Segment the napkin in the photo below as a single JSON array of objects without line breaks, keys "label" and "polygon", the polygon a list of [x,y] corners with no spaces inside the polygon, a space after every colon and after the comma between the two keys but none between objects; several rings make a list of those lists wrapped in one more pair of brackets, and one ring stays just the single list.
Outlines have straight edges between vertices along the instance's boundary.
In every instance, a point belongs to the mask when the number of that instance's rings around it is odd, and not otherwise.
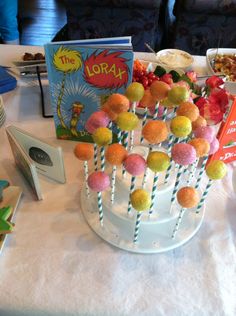
[{"label": "napkin", "polygon": [[2,67],[0,67],[0,94],[10,91],[14,89],[15,89],[17,82],[16,78],[11,75],[7,72],[6,68]]}]

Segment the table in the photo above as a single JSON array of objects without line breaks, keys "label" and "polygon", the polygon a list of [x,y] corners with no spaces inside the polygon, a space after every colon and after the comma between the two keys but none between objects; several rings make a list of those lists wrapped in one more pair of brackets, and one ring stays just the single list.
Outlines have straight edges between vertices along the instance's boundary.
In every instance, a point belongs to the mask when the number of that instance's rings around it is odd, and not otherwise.
[{"label": "table", "polygon": [[[27,316],[120,315],[168,315],[172,316],[189,315],[197,316],[202,315],[234,316],[236,312],[236,250],[235,246],[236,234],[236,194],[233,190],[232,181],[233,163],[229,167],[229,172],[222,182],[215,182],[209,194],[204,222],[196,236],[188,243],[176,250],[156,255],[142,255],[125,252],[115,248],[100,239],[88,226],[81,213],[79,191],[82,185],[81,178],[82,167],[73,155],[74,142],[55,139],[54,120],[42,118],[39,99],[39,91],[37,86],[29,88],[29,82],[19,78],[17,89],[3,96],[7,118],[6,125],[13,124],[53,144],[63,147],[67,183],[63,185],[40,176],[40,181],[44,197],[43,201],[35,201],[28,186],[15,167],[13,159],[4,129],[0,129],[1,154],[0,159],[0,178],[8,179],[12,184],[21,186],[24,193],[15,218],[16,227],[14,233],[9,236],[0,258],[0,316]],[[6,65],[25,51],[39,50],[43,48],[0,45],[0,63]],[[205,70],[205,57],[195,56],[194,66],[202,75]],[[152,55],[139,53],[138,57],[152,60]]]}]

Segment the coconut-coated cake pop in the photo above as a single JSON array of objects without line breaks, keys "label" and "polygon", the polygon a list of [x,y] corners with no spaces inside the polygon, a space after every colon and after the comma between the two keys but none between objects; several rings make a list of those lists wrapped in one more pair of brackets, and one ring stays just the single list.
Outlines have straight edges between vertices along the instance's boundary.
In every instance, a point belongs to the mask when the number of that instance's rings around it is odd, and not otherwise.
[{"label": "coconut-coated cake pop", "polygon": [[171,120],[170,125],[171,132],[177,137],[185,137],[189,135],[191,133],[192,129],[192,125],[190,119],[184,116],[176,116]]},{"label": "coconut-coated cake pop", "polygon": [[199,110],[197,106],[194,103],[187,101],[183,102],[182,101],[177,109],[176,114],[179,116],[184,116],[189,118],[192,123],[194,121],[198,118],[199,114]]},{"label": "coconut-coated cake pop", "polygon": [[154,172],[161,172],[167,170],[170,164],[170,160],[169,156],[165,153],[160,151],[153,151],[149,153],[147,159],[147,166]]},{"label": "coconut-coated cake pop", "polygon": [[198,205],[199,201],[199,196],[198,192],[195,188],[186,186],[188,187],[182,187],[177,193],[177,199],[179,204],[184,208],[192,208]]},{"label": "coconut-coated cake pop", "polygon": [[145,190],[143,189],[137,189],[132,192],[130,197],[131,203],[134,209],[139,212],[147,210],[150,208],[151,202],[150,194]]},{"label": "coconut-coated cake pop", "polygon": [[119,114],[116,121],[117,125],[121,130],[126,131],[131,131],[135,129],[138,126],[139,120],[136,114],[129,112],[124,112]]},{"label": "coconut-coated cake pop", "polygon": [[97,128],[101,127],[105,127],[109,124],[110,120],[108,114],[103,111],[98,111],[93,113],[92,113],[90,117],[88,119],[85,125],[85,129],[90,133],[93,134]]},{"label": "coconut-coated cake pop", "polygon": [[207,126],[207,122],[205,118],[199,115],[197,119],[196,120],[192,122],[192,129],[193,131],[199,127],[206,126]]},{"label": "coconut-coated cake pop", "polygon": [[175,162],[176,163],[182,165],[188,165],[193,163],[196,159],[196,151],[194,147],[192,145],[184,143],[176,143],[172,148],[171,152],[172,158]]},{"label": "coconut-coated cake pop", "polygon": [[150,86],[150,90],[151,94],[156,101],[160,101],[166,98],[168,94],[169,89],[170,91],[170,86],[166,83],[163,81],[157,81],[157,80],[153,82],[152,83]]},{"label": "coconut-coated cake pop", "polygon": [[80,160],[85,161],[87,161],[93,158],[94,154],[94,146],[92,144],[86,143],[79,143],[75,146],[74,151],[74,153],[76,157]]},{"label": "coconut-coated cake pop", "polygon": [[108,146],[105,155],[106,159],[111,165],[115,165],[116,166],[121,165],[126,158],[127,158],[128,154],[127,150],[120,144],[116,143]]},{"label": "coconut-coated cake pop", "polygon": [[137,82],[132,82],[127,88],[125,92],[126,97],[132,102],[137,102],[141,100],[144,94],[144,88],[142,84]]},{"label": "coconut-coated cake pop", "polygon": [[227,172],[227,168],[224,162],[220,160],[214,160],[207,165],[206,169],[206,173],[208,177],[212,180],[219,180],[223,178],[226,174]]},{"label": "coconut-coated cake pop", "polygon": [[129,99],[125,96],[121,94],[117,93],[110,95],[106,102],[108,107],[109,107],[111,111],[117,114],[128,111],[129,107]]},{"label": "coconut-coated cake pop", "polygon": [[146,162],[144,158],[141,155],[137,154],[131,154],[125,159],[124,164],[124,166],[127,172],[131,174],[133,176],[138,176],[144,173],[146,166]]},{"label": "coconut-coated cake pop", "polygon": [[95,191],[96,192],[100,192],[106,190],[110,185],[110,181],[109,177],[105,172],[99,171],[95,171],[89,175],[88,180],[88,184],[91,190]]},{"label": "coconut-coated cake pop", "polygon": [[202,138],[195,138],[191,140],[187,143],[194,147],[196,151],[197,157],[203,157],[209,154],[210,146],[209,142],[206,139]]},{"label": "coconut-coated cake pop", "polygon": [[210,126],[201,126],[194,130],[194,136],[198,138],[205,138],[210,144],[215,136],[215,132],[214,129]]},{"label": "coconut-coated cake pop", "polygon": [[219,147],[219,141],[215,136],[210,144],[209,156],[210,155],[214,154],[218,151]]},{"label": "coconut-coated cake pop", "polygon": [[174,104],[178,105],[182,102],[187,101],[189,98],[189,92],[187,88],[183,86],[174,85],[169,91],[168,94],[168,99]]},{"label": "coconut-coated cake pop", "polygon": [[151,144],[155,144],[160,143],[166,140],[168,136],[168,129],[166,123],[162,121],[154,120],[149,120],[145,125],[142,130],[142,134],[144,138],[145,139]]},{"label": "coconut-coated cake pop", "polygon": [[95,143],[100,146],[105,146],[111,143],[112,141],[112,134],[111,130],[105,127],[101,127],[97,129],[96,130],[92,136]]}]

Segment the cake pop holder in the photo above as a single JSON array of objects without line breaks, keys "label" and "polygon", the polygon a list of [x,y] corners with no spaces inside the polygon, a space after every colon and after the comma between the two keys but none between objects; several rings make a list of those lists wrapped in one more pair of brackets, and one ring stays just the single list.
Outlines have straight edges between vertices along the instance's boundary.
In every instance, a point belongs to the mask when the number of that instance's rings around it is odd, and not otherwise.
[{"label": "cake pop holder", "polygon": [[[129,174],[123,179],[121,175],[118,175],[116,181],[116,187],[114,204],[112,205],[110,201],[111,192],[108,190],[102,193],[103,203],[103,226],[99,223],[99,218],[97,202],[97,193],[92,192],[89,200],[86,195],[86,189],[84,185],[81,191],[81,208],[84,216],[87,222],[94,232],[98,234],[103,239],[109,243],[121,249],[137,253],[156,253],[165,252],[179,247],[189,241],[198,231],[202,223],[205,209],[204,204],[200,213],[196,215],[196,208],[187,209],[184,214],[179,228],[174,239],[171,238],[180,210],[180,207],[176,201],[171,207],[170,202],[175,180],[175,172],[173,172],[168,183],[164,185],[164,174],[160,174],[158,188],[154,202],[153,214],[149,215],[148,211],[142,213],[141,221],[139,231],[138,240],[135,244],[133,241],[136,218],[137,212],[132,209],[131,213],[127,215],[127,209],[129,197],[130,178]],[[149,171],[148,178],[148,182],[145,188],[150,191],[152,187],[153,173]],[[136,188],[141,188],[142,178],[136,177]],[[179,187],[187,185],[184,181]]]}]

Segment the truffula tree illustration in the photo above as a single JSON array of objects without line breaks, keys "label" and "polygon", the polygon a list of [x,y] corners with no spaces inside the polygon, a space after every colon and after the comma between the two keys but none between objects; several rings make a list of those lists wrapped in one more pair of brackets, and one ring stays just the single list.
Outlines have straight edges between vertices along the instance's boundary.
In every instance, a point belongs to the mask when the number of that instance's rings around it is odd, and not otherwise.
[{"label": "truffula tree illustration", "polygon": [[67,127],[63,119],[61,112],[61,104],[64,93],[65,87],[65,83],[66,75],[74,72],[80,69],[82,65],[82,63],[81,54],[77,51],[65,48],[62,45],[56,52],[53,59],[53,63],[57,70],[63,73],[63,75],[60,92],[58,97],[57,104],[57,114],[60,121],[62,127],[66,129]]}]

